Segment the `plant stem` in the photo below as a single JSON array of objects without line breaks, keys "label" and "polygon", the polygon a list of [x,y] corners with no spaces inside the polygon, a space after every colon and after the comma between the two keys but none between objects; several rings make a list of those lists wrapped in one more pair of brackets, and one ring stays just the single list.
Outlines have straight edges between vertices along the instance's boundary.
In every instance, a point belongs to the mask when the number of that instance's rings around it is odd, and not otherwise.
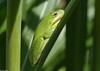
[{"label": "plant stem", "polygon": [[94,41],[93,54],[93,64],[92,71],[100,71],[100,7],[99,9],[100,5],[99,2],[100,4],[100,0],[95,0],[95,18],[94,31]]},{"label": "plant stem", "polygon": [[6,50],[6,69],[9,71],[20,71],[20,53],[21,39],[21,23],[22,9],[22,0],[8,0],[7,3],[7,34],[6,45],[7,43]]}]

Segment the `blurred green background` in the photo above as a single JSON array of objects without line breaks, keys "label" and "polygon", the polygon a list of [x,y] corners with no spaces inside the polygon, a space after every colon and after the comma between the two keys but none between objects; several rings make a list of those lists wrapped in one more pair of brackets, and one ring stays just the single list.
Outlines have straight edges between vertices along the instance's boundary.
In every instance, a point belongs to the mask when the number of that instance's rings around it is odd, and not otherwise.
[{"label": "blurred green background", "polygon": [[[99,10],[100,4],[99,6],[100,1],[98,0],[80,0],[71,16],[68,21],[69,22],[64,21],[66,24],[60,34],[54,45],[44,63],[40,71],[100,71],[100,44],[100,40],[99,36],[100,34],[99,30],[100,31],[99,27],[100,21],[99,22],[100,14]],[[22,16],[21,25],[21,65],[20,70],[23,71],[33,71],[33,69],[28,60],[28,51],[31,45],[32,37],[33,39],[34,32],[42,18],[48,14],[48,12],[52,11],[54,9],[65,9],[71,0],[23,0]],[[6,33],[7,27],[6,29],[7,23],[7,0],[0,0],[0,70],[5,70],[6,64]]]}]

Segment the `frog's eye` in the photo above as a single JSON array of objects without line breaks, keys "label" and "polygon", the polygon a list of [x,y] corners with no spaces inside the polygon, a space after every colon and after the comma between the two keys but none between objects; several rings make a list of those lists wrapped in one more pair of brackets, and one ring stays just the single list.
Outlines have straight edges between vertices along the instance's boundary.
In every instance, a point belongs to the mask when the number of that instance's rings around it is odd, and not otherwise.
[{"label": "frog's eye", "polygon": [[53,13],[53,17],[56,17],[58,14],[59,13],[55,12]]}]

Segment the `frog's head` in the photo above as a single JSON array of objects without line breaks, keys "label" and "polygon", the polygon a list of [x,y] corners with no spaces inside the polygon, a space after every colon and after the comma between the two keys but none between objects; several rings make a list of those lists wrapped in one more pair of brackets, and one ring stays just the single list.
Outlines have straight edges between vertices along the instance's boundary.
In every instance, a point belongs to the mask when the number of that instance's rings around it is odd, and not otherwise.
[{"label": "frog's head", "polygon": [[[43,21],[42,22],[44,23],[45,20],[46,24],[43,25],[47,26],[47,28],[49,27],[51,29],[52,28],[52,29],[55,28],[57,25],[59,23],[63,16],[64,16],[64,10],[61,10],[61,9],[60,10],[55,10],[55,11],[50,12],[48,15],[44,17]],[[46,25],[47,24],[47,25]]]},{"label": "frog's head", "polygon": [[52,28],[55,28],[60,21],[64,15],[64,10],[60,10],[62,9],[54,11],[53,11],[49,13],[49,17],[52,18],[48,21],[52,23],[50,24]]},{"label": "frog's head", "polygon": [[52,22],[51,20],[53,26],[53,24],[58,24],[62,18],[64,14],[64,10],[57,10],[55,11],[50,13],[52,18]]}]

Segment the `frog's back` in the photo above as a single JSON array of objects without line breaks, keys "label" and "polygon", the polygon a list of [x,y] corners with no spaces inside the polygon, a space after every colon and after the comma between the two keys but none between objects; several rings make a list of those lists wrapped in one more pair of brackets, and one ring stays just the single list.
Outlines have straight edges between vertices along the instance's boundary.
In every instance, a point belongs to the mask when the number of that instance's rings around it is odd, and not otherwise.
[{"label": "frog's back", "polygon": [[46,32],[49,30],[51,22],[51,18],[50,20],[51,16],[51,14],[49,13],[48,15],[44,17],[38,26],[35,32],[36,37],[37,36],[40,35],[44,35],[42,34]]}]

